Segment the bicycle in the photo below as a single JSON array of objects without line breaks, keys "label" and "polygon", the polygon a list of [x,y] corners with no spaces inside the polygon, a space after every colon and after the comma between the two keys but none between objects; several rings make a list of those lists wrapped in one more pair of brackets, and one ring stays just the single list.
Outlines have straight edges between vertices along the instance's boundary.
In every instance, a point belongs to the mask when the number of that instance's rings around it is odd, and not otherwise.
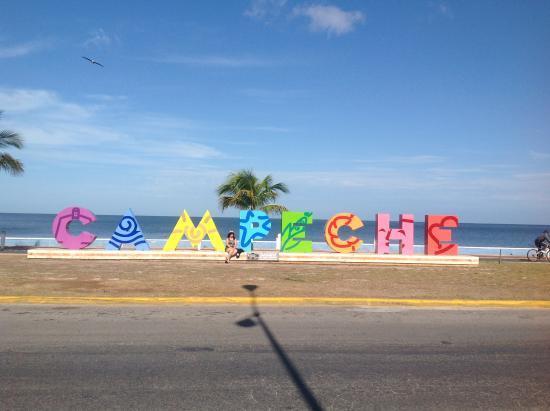
[{"label": "bicycle", "polygon": [[543,261],[545,258],[549,263],[550,261],[550,248],[547,246],[541,249],[536,248],[530,249],[527,253],[527,259],[532,262]]}]

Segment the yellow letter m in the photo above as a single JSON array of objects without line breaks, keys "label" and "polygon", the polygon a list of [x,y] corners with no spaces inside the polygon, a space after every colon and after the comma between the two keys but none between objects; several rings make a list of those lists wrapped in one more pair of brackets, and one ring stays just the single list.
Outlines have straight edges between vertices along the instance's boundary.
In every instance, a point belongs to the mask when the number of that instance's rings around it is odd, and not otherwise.
[{"label": "yellow letter m", "polygon": [[179,243],[184,236],[188,238],[192,247],[198,247],[205,236],[208,235],[209,239],[215,250],[224,252],[225,248],[224,243],[211,216],[210,212],[207,209],[197,227],[195,227],[186,210],[184,210],[168,239],[163,249],[165,251],[175,251]]}]

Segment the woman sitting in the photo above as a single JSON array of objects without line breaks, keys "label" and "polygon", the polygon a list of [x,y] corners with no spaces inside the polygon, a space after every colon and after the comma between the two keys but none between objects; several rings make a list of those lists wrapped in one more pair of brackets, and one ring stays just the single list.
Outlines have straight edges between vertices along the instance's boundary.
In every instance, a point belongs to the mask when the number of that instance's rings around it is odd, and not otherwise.
[{"label": "woman sitting", "polygon": [[240,258],[240,254],[244,251],[241,249],[237,248],[237,241],[235,238],[235,234],[233,231],[229,231],[226,240],[225,252],[226,251],[225,263],[229,263],[229,261],[232,257],[236,256],[236,258]]}]

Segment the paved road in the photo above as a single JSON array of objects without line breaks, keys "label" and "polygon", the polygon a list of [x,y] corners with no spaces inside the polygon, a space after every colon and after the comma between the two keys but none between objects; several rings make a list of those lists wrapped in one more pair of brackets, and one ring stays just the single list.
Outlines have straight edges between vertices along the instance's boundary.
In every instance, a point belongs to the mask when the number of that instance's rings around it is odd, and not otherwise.
[{"label": "paved road", "polygon": [[423,309],[320,307],[261,308],[261,317],[251,317],[249,307],[57,306],[0,306],[0,409],[305,409],[307,400],[326,409],[405,408],[439,409],[458,408],[550,408],[550,311],[524,310],[429,310]]}]

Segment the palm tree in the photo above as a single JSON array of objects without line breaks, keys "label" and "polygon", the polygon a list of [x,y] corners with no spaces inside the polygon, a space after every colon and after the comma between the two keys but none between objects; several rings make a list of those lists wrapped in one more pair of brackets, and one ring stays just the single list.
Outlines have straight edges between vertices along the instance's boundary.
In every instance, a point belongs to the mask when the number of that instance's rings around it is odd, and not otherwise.
[{"label": "palm tree", "polygon": [[224,183],[217,188],[217,193],[219,197],[219,203],[222,211],[227,208],[232,207],[243,210],[261,210],[267,213],[281,213],[288,210],[282,205],[274,203],[280,194],[290,192],[285,183],[273,183],[273,179],[271,175],[266,176],[262,181],[250,170],[241,170],[230,174]]},{"label": "palm tree", "polygon": [[[5,171],[10,174],[15,175],[23,173],[24,169],[23,165],[21,161],[14,158],[9,154],[0,150],[0,170]],[[6,130],[0,130],[0,149],[7,147],[13,147],[19,149],[23,148],[23,141],[22,137],[18,134],[12,131]],[[0,118],[2,114],[0,110]]]}]

